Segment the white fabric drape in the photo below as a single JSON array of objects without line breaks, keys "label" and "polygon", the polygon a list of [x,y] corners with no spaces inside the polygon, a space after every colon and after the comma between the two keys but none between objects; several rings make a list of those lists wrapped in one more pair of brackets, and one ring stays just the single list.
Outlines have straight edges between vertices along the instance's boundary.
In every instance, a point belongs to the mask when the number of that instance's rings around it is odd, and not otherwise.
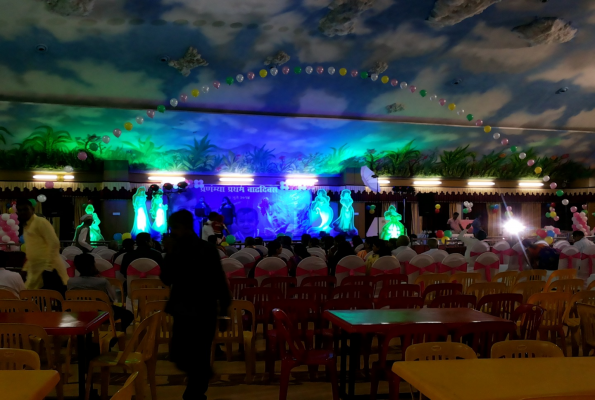
[{"label": "white fabric drape", "polygon": [[419,236],[422,232],[423,217],[419,216],[419,203],[417,202],[411,202],[411,213],[412,217],[411,222],[411,232],[409,233],[413,233]]}]

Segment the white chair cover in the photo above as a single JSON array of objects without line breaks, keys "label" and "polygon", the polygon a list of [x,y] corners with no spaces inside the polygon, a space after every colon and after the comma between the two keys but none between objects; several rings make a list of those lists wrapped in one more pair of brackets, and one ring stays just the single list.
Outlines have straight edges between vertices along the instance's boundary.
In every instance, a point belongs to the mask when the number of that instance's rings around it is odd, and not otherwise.
[{"label": "white chair cover", "polygon": [[[493,253],[498,255],[500,259],[500,264],[503,265],[508,266],[508,265],[510,261],[510,254],[504,254],[504,253],[500,255],[500,252],[506,252],[511,248],[509,243],[505,241],[501,241],[496,243],[492,246],[492,251]],[[507,267],[503,268],[506,269]]]},{"label": "white chair cover", "polygon": [[469,262],[468,266],[468,270],[473,271],[473,269],[475,261],[479,255],[489,251],[490,250],[489,245],[485,242],[480,242],[482,241],[475,243],[471,249],[470,261]]},{"label": "white chair cover", "polygon": [[437,272],[437,266],[434,260],[431,256],[425,254],[417,255],[410,260],[405,272],[408,277],[408,283],[413,284],[419,275],[426,272],[433,273]]},{"label": "white chair cover", "polygon": [[563,248],[567,246],[570,246],[570,243],[566,240],[558,240],[560,241],[555,241],[552,246],[553,248],[561,250]]},{"label": "white chair cover", "polygon": [[94,253],[98,253],[105,250],[109,250],[110,249],[106,246],[97,246],[91,251]]},{"label": "white chair cover", "polygon": [[350,255],[343,258],[338,262],[335,271],[335,276],[337,279],[337,285],[340,286],[343,279],[349,276],[364,276],[366,273],[366,265],[364,261],[360,258],[354,255]]},{"label": "white chair cover", "polygon": [[[377,259],[373,264],[370,272],[371,276],[389,276],[392,274],[400,274],[401,266],[398,260],[393,256],[384,256]],[[382,281],[378,281],[375,288],[375,295],[377,298],[382,288]]]},{"label": "white chair cover", "polygon": [[261,251],[264,256],[268,255],[268,250],[266,246],[262,245],[255,245],[255,248]]},{"label": "white chair cover", "polygon": [[[417,256],[417,253],[413,250],[414,249],[408,248],[401,251],[396,255],[397,260],[400,262],[401,266],[401,273],[405,274],[405,270],[407,265],[410,261],[412,259]],[[394,256],[394,252],[393,250],[393,254]]]},{"label": "white chair cover", "polygon": [[558,269],[568,269],[570,265],[572,268],[577,269],[581,263],[581,256],[579,250],[573,246],[567,246],[562,248],[558,265]]},{"label": "white chair cover", "polygon": [[131,293],[130,288],[130,282],[135,279],[159,279],[160,271],[161,273],[158,263],[150,259],[145,258],[141,258],[135,260],[130,263],[127,269],[127,277],[128,293]]},{"label": "white chair cover", "polygon": [[73,261],[75,256],[83,253],[81,249],[75,246],[67,246],[62,252],[62,253],[68,260]]},{"label": "white chair cover", "polygon": [[314,255],[323,259],[326,259],[326,254],[324,250],[320,248],[307,248],[307,251],[312,255]]},{"label": "white chair cover", "polygon": [[222,259],[227,258],[227,257],[226,253],[219,249],[218,248],[218,252],[221,260]]},{"label": "white chair cover", "polygon": [[519,271],[526,270],[528,267],[527,260],[525,256],[525,251],[520,243],[516,243],[512,248],[516,254],[509,257],[509,262],[507,270],[510,271]]},{"label": "white chair cover", "polygon": [[238,252],[233,254],[228,258],[234,259],[238,261],[244,266],[246,270],[250,270],[251,269],[255,266],[256,262],[256,261],[253,255],[248,252],[242,251],[238,251]]},{"label": "white chair cover", "polygon": [[[244,248],[237,252],[239,253],[241,252],[250,254],[257,262],[260,258],[262,258],[260,254],[256,249],[250,248]],[[266,256],[268,253],[266,252],[264,253],[262,253]]]},{"label": "white chair cover", "polygon": [[293,252],[285,248],[282,249],[282,254],[288,257],[287,258],[287,259],[291,258],[293,256]]},{"label": "white chair cover", "polygon": [[104,259],[104,260],[111,261],[113,257],[117,252],[113,250],[109,249],[105,249],[94,253],[96,254],[96,255]]},{"label": "white chair cover", "polygon": [[364,244],[359,244],[361,245],[356,246],[354,250],[356,253],[362,250],[363,250],[364,246]]},{"label": "white chair cover", "polygon": [[95,265],[98,271],[100,272],[101,276],[108,278],[116,278],[116,273],[117,271],[113,264],[107,260],[102,258],[96,258],[95,261]]},{"label": "white chair cover", "polygon": [[452,253],[454,254],[450,254],[441,261],[437,271],[440,273],[449,273],[453,274],[459,272],[467,272],[467,266],[468,268],[467,262],[465,258],[462,254],[456,253]]},{"label": "white chair cover", "polygon": [[579,265],[579,270],[577,273],[577,277],[582,279],[588,282],[595,271],[595,246],[587,246],[581,256],[581,261]]},{"label": "white chair cover", "polygon": [[281,253],[279,256],[279,258],[283,259],[286,263],[289,261],[290,257],[291,256],[289,256],[285,253]]},{"label": "white chair cover", "polygon": [[365,255],[364,260],[367,261],[368,259],[369,258],[374,255],[374,252],[372,251],[370,251]]},{"label": "white chair cover", "polygon": [[265,278],[274,276],[283,277],[288,277],[288,269],[285,262],[281,258],[275,257],[267,257],[260,261],[255,268],[255,272],[254,277],[258,281],[259,287]]},{"label": "white chair cover", "polygon": [[449,255],[445,250],[444,250],[436,250],[429,254],[434,260],[437,264],[443,262],[441,261]]},{"label": "white chair cover", "polygon": [[296,272],[297,283],[299,287],[304,278],[312,276],[328,276],[328,268],[326,262],[322,259],[316,256],[312,256],[303,259],[297,266]]},{"label": "white chair cover", "polygon": [[239,251],[238,250],[236,247],[232,246],[227,246],[226,248],[225,246],[225,251],[228,256],[229,256]]},{"label": "white chair cover", "polygon": [[228,279],[233,278],[246,278],[246,271],[242,263],[236,259],[228,258],[221,260],[222,268]]},{"label": "white chair cover", "polygon": [[499,256],[491,252],[487,252],[482,254],[477,257],[474,263],[474,272],[478,272],[482,275],[482,280],[487,281],[491,281],[492,277],[499,272],[500,261]]}]

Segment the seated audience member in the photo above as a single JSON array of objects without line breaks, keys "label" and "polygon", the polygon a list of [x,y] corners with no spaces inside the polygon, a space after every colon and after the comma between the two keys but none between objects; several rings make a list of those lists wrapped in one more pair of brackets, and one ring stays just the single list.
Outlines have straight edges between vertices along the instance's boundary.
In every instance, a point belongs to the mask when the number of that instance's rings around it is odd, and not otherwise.
[{"label": "seated audience member", "polygon": [[116,253],[114,255],[112,258],[112,264],[120,255],[128,253],[133,251],[135,246],[135,243],[133,239],[127,239],[123,240],[121,249]]},{"label": "seated audience member", "polygon": [[218,215],[216,212],[210,212],[207,220],[204,224],[202,228],[202,232],[201,236],[203,240],[207,241],[209,236],[216,234],[215,233],[213,226],[213,222],[214,224],[215,220]]},{"label": "seated audience member", "polygon": [[320,248],[320,240],[317,238],[311,238],[308,244],[308,248]]},{"label": "seated audience member", "polygon": [[288,250],[292,252],[293,254],[292,241],[292,240],[290,236],[280,236],[279,239],[281,243],[283,248]]},{"label": "seated audience member", "polygon": [[142,232],[136,236],[136,240],[137,248],[134,250],[126,253],[123,259],[120,271],[122,275],[127,276],[127,269],[130,263],[138,259],[143,258],[147,258],[152,260],[161,265],[163,262],[162,254],[151,247],[152,240],[149,233]]},{"label": "seated audience member", "polygon": [[[465,257],[468,263],[471,259],[470,253],[474,245],[486,239],[488,234],[483,230],[479,230],[474,236],[470,237],[465,237],[466,230],[462,230],[457,237],[457,240],[463,242],[466,248],[465,253]],[[472,225],[470,223],[466,229],[470,229],[468,228]]]},{"label": "seated audience member", "polygon": [[359,257],[365,260],[366,257],[369,252],[372,251],[371,244],[373,242],[372,238],[366,238],[365,242],[363,243],[364,245],[363,249],[358,252],[357,255]]},{"label": "seated audience member", "polygon": [[351,240],[352,244],[352,246],[354,249],[358,247],[358,246],[363,244],[363,242],[362,238],[357,235],[355,236],[353,236]]},{"label": "seated audience member", "polygon": [[219,214],[217,214],[214,220],[211,225],[213,229],[215,237],[216,235],[218,239],[223,239],[224,236],[229,234],[229,231],[227,227],[224,222],[224,216]]},{"label": "seated audience member", "polygon": [[410,240],[408,236],[402,235],[396,239],[396,245],[397,247],[393,250],[392,251],[392,255],[396,256],[402,251],[409,247],[410,243]]},{"label": "seated audience member", "polygon": [[395,250],[399,247],[398,240],[397,238],[390,238],[388,241],[387,246],[391,251]]},{"label": "seated audience member", "polygon": [[245,243],[245,248],[250,248],[255,250],[259,253],[262,258],[264,255],[262,252],[262,251],[255,247],[256,243],[255,244],[255,239],[252,237],[246,237],[245,240],[244,245]]},{"label": "seated audience member", "polygon": [[283,248],[281,242],[278,240],[274,240],[270,242],[269,242],[267,246],[268,252],[267,257],[275,257],[279,258]]},{"label": "seated audience member", "polygon": [[341,259],[350,255],[355,255],[354,251],[350,244],[344,240],[342,242],[341,239],[337,245],[336,252],[331,256],[329,256],[328,266],[329,270],[329,275],[334,275],[336,267],[338,263]]},{"label": "seated audience member", "polygon": [[310,257],[310,255],[307,250],[307,248],[302,243],[294,245],[294,255],[289,259],[287,263],[289,274],[289,276],[295,277],[296,273],[295,271],[299,263],[304,259]]},{"label": "seated audience member", "polygon": [[410,240],[410,244],[411,246],[415,245],[419,245],[422,244],[418,241],[417,240],[418,238],[416,234],[410,234],[409,236]]},{"label": "seated audience member", "polygon": [[221,243],[219,238],[215,235],[210,235],[207,241],[218,249],[225,253],[225,248],[219,243]]},{"label": "seated audience member", "polygon": [[344,235],[338,235],[334,237],[333,241],[333,245],[329,250],[328,252],[330,256],[331,255],[334,254],[338,249],[339,245],[343,243],[347,243],[346,238]]},{"label": "seated audience member", "polygon": [[18,299],[20,291],[25,289],[25,285],[23,280],[20,274],[16,272],[9,271],[5,269],[8,262],[8,255],[5,251],[0,251],[0,289],[8,290],[17,296]]},{"label": "seated audience member", "polygon": [[264,245],[264,241],[262,237],[255,237],[254,239],[256,247],[257,246],[262,246]]},{"label": "seated audience member", "polygon": [[391,256],[392,254],[389,246],[387,242],[383,240],[379,239],[372,240],[372,251],[373,251],[372,255],[367,258],[366,263],[366,275],[370,275],[370,272],[373,265],[380,257],[387,256]]},{"label": "seated audience member", "polygon": [[312,236],[306,233],[301,235],[301,244],[304,246],[308,246],[309,243]]},{"label": "seated audience member", "polygon": [[163,253],[163,248],[161,244],[157,241],[152,241],[152,248],[160,253]]},{"label": "seated audience member", "polygon": [[545,243],[538,243],[530,245],[526,250],[532,269],[557,270],[558,268],[559,256],[559,250],[554,249],[544,242]]},{"label": "seated audience member", "polygon": [[83,223],[77,227],[75,233],[75,241],[74,245],[80,249],[85,253],[93,251],[94,247],[90,243],[90,227],[93,222],[93,218],[91,214],[84,214],[79,220]]},{"label": "seated audience member", "polygon": [[433,238],[427,240],[427,244],[429,248],[430,249],[422,254],[424,254],[432,256],[432,254],[439,250],[439,243],[437,239]]},{"label": "seated audience member", "polygon": [[108,249],[115,251],[119,251],[119,245],[117,241],[115,240],[111,240],[108,245]]},{"label": "seated audience member", "polygon": [[[112,303],[117,300],[115,291],[106,278],[100,276],[99,272],[95,266],[95,258],[89,254],[79,254],[74,259],[74,265],[80,276],[71,277],[68,281],[67,286],[68,290],[98,290],[108,294],[109,298],[111,299]],[[122,307],[112,305],[114,312],[114,320],[121,320],[122,330],[125,331],[128,326],[132,323],[134,317],[133,313]]]},{"label": "seated audience member", "polygon": [[595,245],[595,244],[585,237],[584,232],[580,231],[576,230],[578,231],[573,231],[572,235],[573,241],[573,246],[579,250],[582,254],[587,247]]},{"label": "seated audience member", "polygon": [[335,241],[332,237],[328,236],[321,236],[322,248],[326,251],[328,256],[332,255],[331,252],[331,250],[334,245]]}]

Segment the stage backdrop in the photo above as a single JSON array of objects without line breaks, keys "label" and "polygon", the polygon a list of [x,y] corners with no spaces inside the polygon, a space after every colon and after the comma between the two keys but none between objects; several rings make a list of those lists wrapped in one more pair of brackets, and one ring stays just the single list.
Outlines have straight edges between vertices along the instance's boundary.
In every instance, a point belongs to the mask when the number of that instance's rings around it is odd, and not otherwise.
[{"label": "stage backdrop", "polygon": [[[253,186],[205,186],[201,188],[188,188],[185,192],[170,194],[170,213],[185,209],[195,214],[195,230],[199,233],[203,221],[212,210],[224,216],[226,225],[237,241],[243,241],[247,237],[255,237],[259,236],[265,239],[272,239],[281,233],[298,238],[304,233],[308,232],[311,226],[317,226],[320,221],[310,220],[310,206],[313,197],[311,192],[307,190],[281,190],[277,187]],[[335,217],[338,215],[336,203],[331,203]]]}]

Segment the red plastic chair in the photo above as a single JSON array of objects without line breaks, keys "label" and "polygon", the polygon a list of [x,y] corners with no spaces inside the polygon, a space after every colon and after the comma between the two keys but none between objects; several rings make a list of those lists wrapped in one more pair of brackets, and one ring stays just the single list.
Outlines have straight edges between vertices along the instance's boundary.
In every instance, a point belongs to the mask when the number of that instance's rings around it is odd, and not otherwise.
[{"label": "red plastic chair", "polygon": [[408,283],[408,279],[407,275],[403,274],[390,274],[386,275],[379,275],[374,277],[374,284],[376,287],[379,282],[382,282],[382,288],[393,285],[406,284]]},{"label": "red plastic chair", "polygon": [[258,324],[263,324],[263,330],[266,336],[267,326],[271,321],[270,314],[275,302],[283,298],[282,292],[276,288],[269,288],[256,287],[252,288],[246,288],[241,291],[240,297],[253,303],[255,308],[256,316],[255,315],[256,331],[258,328]]},{"label": "red plastic chair", "polygon": [[341,286],[350,285],[367,285],[371,287],[373,287],[375,283],[376,279],[374,277],[368,276],[348,276],[343,279],[341,283]]},{"label": "red plastic chair", "polygon": [[377,395],[380,375],[385,375],[389,382],[389,399],[396,400],[399,398],[399,381],[396,375],[391,371],[392,365],[398,360],[388,360],[391,339],[400,338],[401,348],[401,358],[404,359],[405,352],[410,345],[419,343],[442,341],[446,340],[449,334],[448,330],[441,325],[430,323],[413,323],[411,324],[404,324],[388,332],[383,338],[380,350],[379,361],[373,363],[372,367],[370,400],[375,400]]},{"label": "red plastic chair", "polygon": [[453,336],[452,341],[466,344],[472,348],[479,357],[490,358],[492,344],[506,340],[507,336],[513,337],[516,330],[516,326],[512,321],[494,322],[490,321],[488,322],[482,322],[470,323],[458,328]]},{"label": "red plastic chair", "polygon": [[290,288],[288,292],[288,298],[292,299],[294,298],[306,300],[312,300],[316,301],[321,305],[325,303],[330,297],[329,293],[327,289],[323,287],[309,286],[302,286],[295,288]]},{"label": "red plastic chair", "polygon": [[522,304],[511,314],[511,320],[515,323],[520,320],[521,322],[518,332],[515,333],[515,339],[524,340],[536,340],[537,336],[545,311],[545,309],[539,306],[530,304]]},{"label": "red plastic chair", "polygon": [[316,276],[314,277],[307,277],[303,279],[300,286],[309,286],[322,287],[327,288],[329,295],[331,295],[333,290],[337,285],[337,280],[335,276]]},{"label": "red plastic chair", "polygon": [[456,283],[440,283],[438,284],[432,284],[427,286],[423,293],[424,304],[429,305],[431,301],[438,297],[442,296],[460,294],[462,293],[462,284]]},{"label": "red plastic chair", "polygon": [[378,299],[392,298],[399,297],[420,297],[421,293],[420,285],[412,284],[406,284],[389,285],[383,286],[380,292]]},{"label": "red plastic chair", "polygon": [[279,400],[287,400],[287,394],[291,369],[302,365],[315,366],[324,365],[326,370],[330,377],[332,388],[333,400],[339,400],[335,353],[330,349],[307,349],[301,341],[299,335],[293,326],[292,322],[286,313],[278,309],[273,309],[273,314],[278,335],[281,353],[281,376]]},{"label": "red plastic chair", "polygon": [[456,294],[454,295],[440,296],[434,299],[429,306],[429,308],[468,308],[475,309],[476,305],[476,299],[475,295],[468,295]]},{"label": "red plastic chair", "polygon": [[261,283],[261,287],[271,287],[275,288],[280,289],[283,294],[283,298],[287,298],[289,288],[297,286],[297,279],[294,277],[270,277],[264,279]]},{"label": "red plastic chair", "polygon": [[507,293],[496,294],[485,295],[477,302],[476,310],[495,316],[505,319],[512,320],[511,316],[514,311],[523,301],[523,294]]},{"label": "red plastic chair", "polygon": [[360,285],[349,285],[343,286],[338,287],[333,290],[332,296],[335,300],[336,298],[343,299],[349,298],[351,299],[358,298],[373,299],[373,290],[372,286]]},{"label": "red plastic chair", "polygon": [[424,302],[421,297],[394,297],[392,298],[376,299],[374,303],[374,308],[379,309],[387,307],[390,309],[414,309],[423,308]]},{"label": "red plastic chair", "polygon": [[256,279],[250,278],[230,278],[229,281],[230,292],[231,292],[233,298],[237,300],[241,298],[240,295],[242,290],[249,287],[257,287],[258,283]]}]

